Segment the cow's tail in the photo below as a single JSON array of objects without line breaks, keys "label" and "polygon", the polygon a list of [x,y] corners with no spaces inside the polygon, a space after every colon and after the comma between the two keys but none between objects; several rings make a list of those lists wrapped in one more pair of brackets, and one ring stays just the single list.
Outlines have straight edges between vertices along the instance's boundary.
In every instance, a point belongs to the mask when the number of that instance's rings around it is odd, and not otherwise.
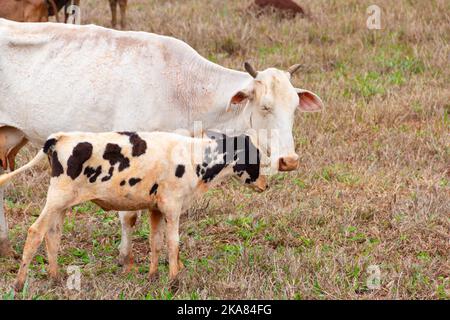
[{"label": "cow's tail", "polygon": [[6,174],[0,175],[0,187],[9,182],[12,178],[18,174],[31,168],[40,162],[47,157],[47,155],[42,148],[40,150],[36,156],[29,162],[25,165],[14,171]]}]

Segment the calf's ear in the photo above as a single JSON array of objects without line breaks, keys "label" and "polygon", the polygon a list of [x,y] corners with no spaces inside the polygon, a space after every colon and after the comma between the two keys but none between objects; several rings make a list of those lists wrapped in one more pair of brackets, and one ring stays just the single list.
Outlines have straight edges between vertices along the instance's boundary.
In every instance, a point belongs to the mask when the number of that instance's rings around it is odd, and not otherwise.
[{"label": "calf's ear", "polygon": [[296,88],[297,93],[299,97],[299,104],[298,108],[303,112],[316,112],[320,111],[324,108],[322,100],[317,95],[310,91]]}]

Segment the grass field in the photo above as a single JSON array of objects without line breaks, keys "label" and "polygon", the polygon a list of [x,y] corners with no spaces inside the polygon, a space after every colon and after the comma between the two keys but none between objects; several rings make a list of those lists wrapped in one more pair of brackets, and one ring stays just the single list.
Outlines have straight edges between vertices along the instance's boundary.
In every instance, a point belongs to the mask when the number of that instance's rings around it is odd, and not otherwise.
[{"label": "grass field", "polygon": [[[215,299],[449,299],[450,287],[450,2],[445,0],[301,1],[310,17],[285,20],[275,13],[258,17],[247,9],[252,1],[192,0],[129,0],[129,28],[173,36],[185,41],[209,59],[227,67],[241,69],[244,61],[249,60],[259,69],[270,67],[286,68],[296,62],[304,65],[293,81],[295,85],[316,92],[325,101],[326,109],[322,114],[296,114],[294,133],[301,164],[299,171],[274,175],[270,180],[271,187],[266,193],[257,194],[233,182],[211,190],[181,220],[181,254],[185,265],[178,290],[171,289],[167,280],[168,268],[164,253],[160,266],[160,281],[148,283],[149,252],[149,230],[147,214],[142,216],[134,235],[135,271],[124,275],[117,263],[120,226],[116,212],[105,212],[90,203],[76,207],[66,219],[59,261],[63,272],[71,265],[79,266],[82,272],[81,291],[68,290],[65,285],[52,286],[46,275],[46,257],[42,247],[32,265],[29,284],[21,294],[14,294],[11,289],[19,264],[19,260],[0,258],[0,299]],[[13,246],[21,254],[27,229],[43,208],[49,176],[46,163],[23,175],[8,187],[6,205]],[[110,26],[110,16],[107,0],[82,0],[82,22]],[[376,3],[381,9],[381,30],[368,30],[366,7]],[[373,268],[379,268],[381,283],[379,289],[366,286]],[[29,147],[20,153],[18,164],[22,165],[35,154],[36,149]]]}]

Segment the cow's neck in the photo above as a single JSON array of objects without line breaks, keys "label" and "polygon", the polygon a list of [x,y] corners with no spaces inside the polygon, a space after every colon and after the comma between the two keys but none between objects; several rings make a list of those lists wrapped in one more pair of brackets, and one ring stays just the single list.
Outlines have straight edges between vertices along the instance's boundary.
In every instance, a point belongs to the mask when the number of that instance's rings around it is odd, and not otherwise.
[{"label": "cow's neck", "polygon": [[206,123],[207,127],[206,129],[216,129],[231,135],[236,135],[244,133],[249,127],[249,121],[243,115],[244,105],[233,105],[230,111],[227,112],[226,109],[231,99],[238,91],[242,90],[248,86],[252,79],[247,73],[234,71],[228,69],[228,73],[222,73],[218,75],[220,81],[218,85],[216,101],[211,106],[210,110],[208,111]]},{"label": "cow's neck", "polygon": [[186,66],[185,75],[188,79],[191,77],[190,72],[203,75],[197,78],[196,83],[189,83],[190,88],[188,90],[191,94],[195,94],[191,101],[194,101],[189,117],[189,126],[194,126],[193,121],[201,121],[202,130],[217,130],[237,134],[243,133],[248,127],[248,122],[242,115],[243,106],[233,106],[232,111],[226,112],[226,108],[233,95],[247,87],[252,80],[251,76],[247,73],[225,68],[210,62],[203,58],[192,64]]},{"label": "cow's neck", "polygon": [[235,106],[235,108],[228,112],[224,112],[223,110],[219,111],[215,123],[212,123],[209,129],[215,129],[230,135],[238,135],[244,133],[249,127],[249,121],[244,117],[243,112],[243,106]]}]

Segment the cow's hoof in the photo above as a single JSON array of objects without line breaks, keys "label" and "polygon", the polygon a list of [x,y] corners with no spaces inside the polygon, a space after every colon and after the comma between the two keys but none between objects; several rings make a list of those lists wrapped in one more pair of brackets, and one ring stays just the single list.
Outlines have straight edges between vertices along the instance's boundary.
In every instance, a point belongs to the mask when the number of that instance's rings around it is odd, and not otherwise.
[{"label": "cow's hoof", "polygon": [[13,250],[9,240],[2,240],[0,243],[0,257],[11,257],[17,259],[19,258],[19,255]]},{"label": "cow's hoof", "polygon": [[130,255],[119,255],[118,262],[119,266],[123,267],[122,268],[122,272],[124,273],[128,273],[133,270],[134,261],[133,257],[130,253]]},{"label": "cow's hoof", "polygon": [[118,261],[119,266],[125,267],[127,264],[133,263],[133,257],[129,254],[123,255],[125,254],[119,254]]},{"label": "cow's hoof", "polygon": [[126,275],[133,272],[135,268],[134,269],[134,264],[132,263],[128,263],[122,266],[122,274]]},{"label": "cow's hoof", "polygon": [[118,265],[122,267],[123,267],[123,266],[125,263],[125,257],[121,255],[120,254],[117,260]]}]

